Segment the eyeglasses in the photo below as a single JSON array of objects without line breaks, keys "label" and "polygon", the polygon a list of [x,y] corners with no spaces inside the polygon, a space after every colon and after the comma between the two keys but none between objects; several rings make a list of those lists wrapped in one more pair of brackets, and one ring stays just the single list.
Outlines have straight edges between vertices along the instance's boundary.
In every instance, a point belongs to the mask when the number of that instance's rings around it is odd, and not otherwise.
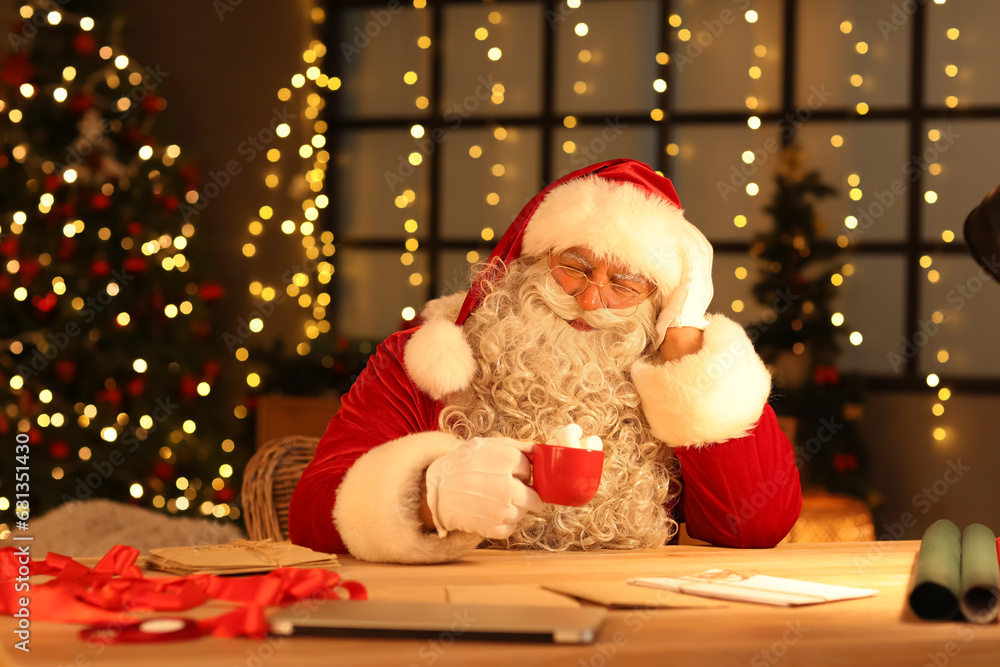
[{"label": "eyeglasses", "polygon": [[[639,288],[612,281],[605,284],[598,283],[591,280],[586,271],[560,263],[552,266],[553,259],[550,254],[550,271],[553,277],[564,291],[571,296],[576,297],[585,291],[591,283],[597,286],[600,299],[602,304],[606,309],[611,310],[624,317],[628,317],[635,313],[641,303],[647,299],[655,290],[656,286],[647,286]],[[558,263],[561,258],[555,258]]]}]

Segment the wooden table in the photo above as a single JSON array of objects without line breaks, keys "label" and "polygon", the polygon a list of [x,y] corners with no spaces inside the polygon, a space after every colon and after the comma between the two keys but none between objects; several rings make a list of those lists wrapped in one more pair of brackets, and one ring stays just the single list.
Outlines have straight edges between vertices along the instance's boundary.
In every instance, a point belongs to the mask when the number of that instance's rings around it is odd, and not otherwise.
[{"label": "wooden table", "polygon": [[[551,665],[582,667],[631,664],[740,666],[805,665],[1000,665],[1000,625],[921,621],[909,611],[905,598],[919,541],[897,542],[790,544],[769,550],[736,550],[696,546],[676,546],[629,552],[573,552],[560,554],[482,550],[452,564],[432,566],[376,565],[342,557],[342,575],[365,583],[372,599],[417,599],[449,585],[599,581],[623,581],[634,576],[668,576],[692,574],[714,567],[880,590],[876,597],[804,607],[783,608],[733,602],[713,609],[610,610],[596,643],[588,645],[550,645],[440,640],[273,637],[261,641],[211,638],[166,644],[92,647],[76,638],[80,626],[33,623],[30,656],[13,650],[12,618],[0,618],[0,632],[8,664],[96,666],[165,666],[198,665],[254,667],[360,665],[423,667],[446,665]],[[189,616],[219,613],[203,607]]]}]

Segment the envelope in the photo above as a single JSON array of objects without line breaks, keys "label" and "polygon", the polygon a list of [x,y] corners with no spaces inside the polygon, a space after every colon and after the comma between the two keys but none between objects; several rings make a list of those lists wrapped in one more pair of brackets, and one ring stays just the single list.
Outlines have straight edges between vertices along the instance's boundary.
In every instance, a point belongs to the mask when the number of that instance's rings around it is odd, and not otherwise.
[{"label": "envelope", "polygon": [[633,578],[628,581],[632,585],[656,588],[712,598],[784,606],[798,606],[875,596],[879,592],[874,589],[853,588],[763,575],[746,575],[731,571],[714,569],[690,576],[671,578]]},{"label": "envelope", "polygon": [[714,608],[725,607],[725,604],[662,589],[654,591],[630,585],[625,581],[591,581],[570,583],[545,584],[544,588],[608,607],[621,609],[632,608]]},{"label": "envelope", "polygon": [[293,544],[288,541],[275,542],[268,540],[256,541],[239,540],[226,544],[183,547],[168,547],[151,549],[145,567],[179,575],[200,573],[217,574],[242,574],[266,572],[282,567],[294,567],[336,569],[340,565],[335,555],[318,552]]}]

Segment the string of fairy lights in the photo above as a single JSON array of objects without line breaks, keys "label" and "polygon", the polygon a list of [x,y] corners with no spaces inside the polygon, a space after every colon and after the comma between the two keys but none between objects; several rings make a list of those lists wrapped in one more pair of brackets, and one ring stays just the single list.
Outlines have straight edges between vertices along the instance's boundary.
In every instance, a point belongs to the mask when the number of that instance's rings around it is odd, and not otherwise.
[{"label": "string of fairy lights", "polygon": [[[313,341],[332,329],[327,310],[331,302],[330,294],[320,289],[310,289],[310,283],[328,284],[334,272],[332,257],[336,251],[333,232],[318,230],[316,224],[322,210],[329,206],[329,199],[325,192],[325,174],[330,155],[326,147],[327,122],[320,117],[325,104],[320,90],[338,91],[341,86],[341,79],[323,73],[322,62],[327,49],[322,40],[313,38],[301,56],[301,71],[291,76],[288,84],[277,91],[276,96],[282,102],[298,102],[304,109],[305,126],[301,128],[308,136],[304,142],[287,122],[276,125],[272,139],[276,145],[266,151],[265,156],[270,165],[264,177],[268,203],[263,204],[247,225],[248,236],[242,245],[242,255],[251,259],[278,234],[299,240],[306,260],[294,271],[269,279],[254,279],[247,285],[250,295],[264,303],[275,303],[284,293],[301,311],[300,340],[296,343],[295,352],[303,357],[312,351]],[[309,16],[314,26],[322,25],[327,17],[321,7],[312,7]],[[252,333],[260,333],[266,324],[262,315],[249,319],[248,327]],[[237,362],[248,362],[251,355],[247,345],[241,345],[233,351]],[[246,372],[246,384],[252,388],[260,386],[262,380],[257,371]],[[247,406],[240,404],[235,407],[234,415],[241,420],[248,415]],[[332,357],[323,357],[323,365],[332,365]],[[315,266],[315,276],[306,268]],[[284,144],[299,142],[287,148]]]}]

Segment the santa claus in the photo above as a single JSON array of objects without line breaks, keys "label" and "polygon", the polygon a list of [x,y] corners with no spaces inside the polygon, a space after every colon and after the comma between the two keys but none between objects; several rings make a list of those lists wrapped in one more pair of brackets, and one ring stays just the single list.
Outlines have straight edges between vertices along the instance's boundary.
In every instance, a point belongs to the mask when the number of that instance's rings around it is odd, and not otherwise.
[{"label": "santa claus", "polygon": [[[395,334],[381,344],[331,421],[291,500],[289,523],[291,541],[318,550],[350,554],[369,561],[424,563],[454,560],[478,546],[556,550],[650,548],[674,541],[681,521],[690,535],[726,547],[770,547],[782,540],[798,517],[802,498],[792,450],[767,403],[771,378],[741,326],[723,316],[705,314],[712,297],[712,246],[684,216],[672,183],[641,162],[615,159],[561,177],[525,205],[467,291],[428,303],[420,327]],[[571,423],[602,439],[606,457],[599,491],[585,507],[548,506],[529,485],[531,470],[525,453]]]}]

